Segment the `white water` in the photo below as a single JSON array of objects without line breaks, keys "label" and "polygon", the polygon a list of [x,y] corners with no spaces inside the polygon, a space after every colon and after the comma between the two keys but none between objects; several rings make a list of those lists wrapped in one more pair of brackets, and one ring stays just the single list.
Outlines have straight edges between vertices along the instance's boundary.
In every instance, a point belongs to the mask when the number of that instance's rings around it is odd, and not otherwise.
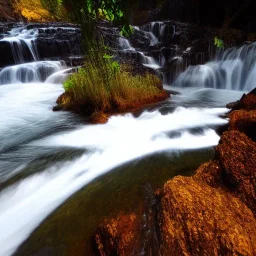
[{"label": "white water", "polygon": [[0,71],[0,85],[5,84],[26,83],[43,82],[50,76],[56,73],[57,72],[62,72],[68,69],[65,63],[66,62],[60,61],[39,61],[41,62],[36,62],[26,63],[8,67],[5,68]]},{"label": "white water", "polygon": [[[124,38],[125,37],[120,37],[119,40],[119,48],[123,51],[127,51],[136,52],[139,54],[140,58],[140,62],[145,66],[149,67],[153,69],[158,69],[161,67],[157,61],[152,57],[150,56],[146,56],[143,52],[136,50],[133,46],[132,48],[131,44],[128,39]],[[147,37],[150,39],[151,45],[155,45],[158,41],[159,40],[155,37],[153,33],[149,32],[144,32],[146,37]],[[139,30],[138,26],[137,28],[136,26],[135,29]]]},{"label": "white water", "polygon": [[135,51],[135,47],[134,49],[130,44],[129,40],[125,38],[121,37],[119,39],[119,46],[121,50],[124,50]]},{"label": "white water", "polygon": [[[201,134],[193,135],[186,131],[187,128],[202,127],[209,125],[225,124],[227,121],[217,116],[224,113],[227,109],[192,109],[178,108],[175,112],[167,115],[161,115],[159,111],[149,112],[144,112],[139,118],[135,118],[131,115],[112,117],[107,124],[94,126],[89,125],[74,131],[57,135],[51,136],[45,139],[33,142],[33,146],[48,147],[74,147],[88,149],[90,153],[85,154],[79,159],[73,162],[64,163],[61,168],[53,167],[41,173],[25,179],[18,184],[8,188],[0,193],[0,225],[1,229],[0,236],[0,255],[11,255],[15,250],[29,235],[40,223],[47,215],[55,209],[70,196],[95,178],[126,162],[155,152],[190,149],[207,147],[218,144],[219,138],[212,129],[207,129]],[[183,131],[180,138],[169,138],[167,133],[172,131]]]},{"label": "white water", "polygon": [[1,41],[5,41],[10,43],[15,63],[20,63],[24,62],[24,53],[25,47],[27,47],[31,55],[33,60],[38,60],[38,55],[36,47],[34,43],[34,42],[37,37],[38,33],[38,29],[27,29],[23,26],[20,27],[12,29],[7,36],[0,40]]},{"label": "white water", "polygon": [[256,87],[256,43],[252,43],[254,44],[245,45],[237,49],[229,49],[223,53],[218,56],[215,61],[212,61],[203,65],[194,66],[190,66],[185,72],[181,74],[175,82],[174,85],[178,87],[194,87],[209,88],[222,89],[242,91],[249,91]]}]

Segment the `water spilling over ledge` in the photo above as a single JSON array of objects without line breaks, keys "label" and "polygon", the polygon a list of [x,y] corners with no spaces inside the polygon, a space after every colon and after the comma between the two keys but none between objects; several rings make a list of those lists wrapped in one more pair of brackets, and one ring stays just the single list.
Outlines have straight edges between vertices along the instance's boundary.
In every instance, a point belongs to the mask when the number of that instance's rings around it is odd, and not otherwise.
[{"label": "water spilling over ledge", "polygon": [[249,91],[256,87],[256,43],[251,43],[238,48],[229,49],[222,53],[217,56],[215,61],[210,62],[204,65],[190,66],[185,72],[181,74],[174,83],[174,86],[181,87],[195,87],[208,88],[247,91]]}]

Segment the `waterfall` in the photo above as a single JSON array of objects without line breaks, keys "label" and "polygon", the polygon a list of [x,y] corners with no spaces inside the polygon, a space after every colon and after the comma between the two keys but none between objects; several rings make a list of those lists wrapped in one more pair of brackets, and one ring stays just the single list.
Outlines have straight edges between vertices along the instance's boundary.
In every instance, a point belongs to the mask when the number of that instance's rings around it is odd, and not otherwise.
[{"label": "waterfall", "polygon": [[140,27],[136,26],[134,27],[135,35],[136,37],[136,32],[139,38],[145,39],[149,42],[148,47],[150,49],[143,49],[134,47],[131,42],[127,39],[122,37],[119,38],[119,49],[129,58],[134,59],[139,62],[145,66],[156,70],[160,70],[162,74],[163,79],[164,83],[168,84],[174,80],[180,72],[185,70],[187,64],[183,59],[183,57],[177,54],[180,49],[165,46],[165,41],[168,40],[173,39],[177,33],[174,25],[169,25],[164,22],[152,22],[147,24]]},{"label": "waterfall", "polygon": [[190,66],[185,72],[181,74],[174,83],[174,86],[181,87],[193,87],[208,88],[247,91],[249,91],[256,87],[256,43],[250,43],[252,44],[243,45],[242,47],[229,49],[218,55],[214,61],[209,62],[204,65]]},{"label": "waterfall", "polygon": [[28,49],[31,55],[32,59],[33,60],[37,60],[39,59],[36,46],[35,45],[35,41],[38,35],[38,29],[28,29],[23,26],[17,28],[13,28],[9,33],[9,34],[2,39],[0,41],[5,41],[10,43],[11,49],[15,62],[16,63],[22,63],[25,61],[24,58],[24,52],[26,51],[26,47]]},{"label": "waterfall", "polygon": [[123,50],[136,51],[134,50],[136,49],[131,46],[129,41],[128,40],[128,39],[121,37],[119,39],[119,46],[121,50]]},{"label": "waterfall", "polygon": [[27,83],[44,82],[49,76],[54,74],[54,73],[62,71],[67,69],[65,62],[61,61],[42,61],[38,62],[26,63],[8,67],[5,68],[0,71],[0,85],[7,84],[23,83]]}]

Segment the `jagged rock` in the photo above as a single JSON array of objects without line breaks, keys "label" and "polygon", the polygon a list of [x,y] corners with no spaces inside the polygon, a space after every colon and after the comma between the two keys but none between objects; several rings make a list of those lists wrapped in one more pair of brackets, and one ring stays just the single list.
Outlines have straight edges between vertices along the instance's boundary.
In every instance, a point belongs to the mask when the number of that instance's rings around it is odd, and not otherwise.
[{"label": "jagged rock", "polygon": [[256,108],[256,89],[255,87],[252,91],[247,94],[244,94],[241,98],[241,99],[235,102],[234,102],[227,104],[227,108],[234,110],[244,109],[248,111],[251,110],[255,110]]}]

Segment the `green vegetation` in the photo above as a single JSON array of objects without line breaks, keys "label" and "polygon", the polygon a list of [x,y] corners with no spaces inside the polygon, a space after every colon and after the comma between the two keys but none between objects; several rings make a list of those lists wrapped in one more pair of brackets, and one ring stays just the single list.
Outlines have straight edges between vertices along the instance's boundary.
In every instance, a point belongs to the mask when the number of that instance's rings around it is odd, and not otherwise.
[{"label": "green vegetation", "polygon": [[46,9],[51,13],[54,15],[56,15],[60,12],[62,4],[62,0],[41,0],[42,6]]},{"label": "green vegetation", "polygon": [[64,107],[70,107],[70,105],[83,105],[89,113],[101,112],[106,113],[110,113],[121,112],[136,108],[143,104],[151,103],[151,101],[160,95],[166,97],[159,88],[162,84],[160,79],[153,75],[146,73],[144,76],[140,75],[131,75],[129,66],[121,66],[115,61],[104,58],[103,57],[101,63],[96,65],[90,61],[86,63],[85,67],[79,69],[78,73],[72,74],[68,80],[64,84],[66,94],[61,103]]},{"label": "green vegetation", "polygon": [[218,48],[224,48],[224,41],[216,37],[214,39],[214,45]]},{"label": "green vegetation", "polygon": [[110,50],[104,44],[103,36],[97,27],[101,19],[108,20],[114,24],[120,26],[121,30],[120,34],[124,36],[130,36],[134,31],[132,27],[128,23],[129,12],[127,6],[127,1],[119,0],[72,0],[72,2],[68,0],[40,0],[42,5],[53,15],[57,14],[61,8],[65,8],[67,15],[66,19],[80,24],[82,33],[82,49],[86,60],[85,67],[79,69],[77,73],[71,75],[69,79],[64,83],[65,92],[58,100],[58,107],[54,109],[65,109],[89,115],[96,113],[110,114],[129,111],[140,107],[144,105],[160,101],[167,98],[167,94],[161,89],[162,83],[159,78],[151,74],[133,75],[130,67],[124,65],[120,66],[118,62],[113,60],[113,56],[109,54]]}]

